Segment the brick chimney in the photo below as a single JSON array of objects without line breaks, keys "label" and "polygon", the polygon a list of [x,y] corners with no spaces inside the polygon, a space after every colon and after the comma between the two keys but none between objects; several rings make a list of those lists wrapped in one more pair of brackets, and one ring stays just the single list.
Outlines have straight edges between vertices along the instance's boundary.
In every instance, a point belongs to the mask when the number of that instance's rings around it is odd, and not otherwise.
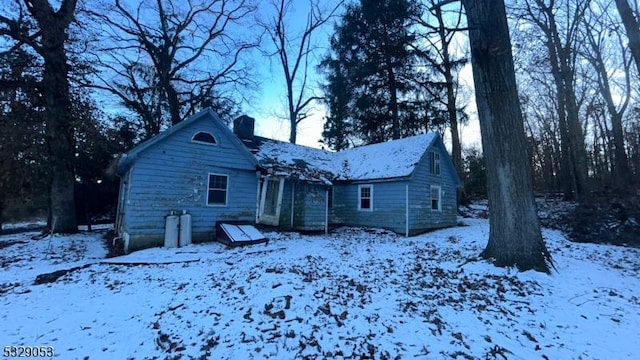
[{"label": "brick chimney", "polygon": [[253,142],[254,138],[255,119],[246,115],[242,115],[234,120],[233,133],[244,142]]}]

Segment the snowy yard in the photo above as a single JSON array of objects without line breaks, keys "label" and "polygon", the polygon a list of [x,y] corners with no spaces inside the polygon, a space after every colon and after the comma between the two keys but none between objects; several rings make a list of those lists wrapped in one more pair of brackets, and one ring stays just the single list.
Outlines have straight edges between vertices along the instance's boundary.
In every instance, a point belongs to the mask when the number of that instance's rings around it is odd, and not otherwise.
[{"label": "snowy yard", "polygon": [[[636,359],[640,348],[640,249],[568,242],[559,231],[543,230],[559,272],[548,275],[495,268],[475,258],[484,247],[488,234],[488,220],[464,219],[465,226],[442,230],[409,239],[383,231],[343,228],[329,235],[305,236],[293,233],[267,233],[270,243],[242,248],[226,249],[218,242],[175,249],[150,249],[119,258],[106,259],[101,232],[32,240],[33,232],[0,236],[0,335],[2,346],[53,346],[58,359],[289,359],[293,358],[560,359]],[[51,284],[33,285],[37,275],[77,267]],[[122,264],[108,264],[103,261],[117,261]]]}]

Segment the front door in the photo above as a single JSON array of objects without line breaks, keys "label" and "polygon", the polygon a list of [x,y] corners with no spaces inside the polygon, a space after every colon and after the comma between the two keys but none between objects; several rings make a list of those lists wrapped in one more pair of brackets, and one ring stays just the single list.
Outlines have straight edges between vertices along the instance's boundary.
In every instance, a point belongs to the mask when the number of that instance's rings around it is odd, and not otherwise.
[{"label": "front door", "polygon": [[278,226],[282,199],[282,191],[284,183],[284,178],[265,178],[262,184],[259,220],[260,223],[276,226]]}]

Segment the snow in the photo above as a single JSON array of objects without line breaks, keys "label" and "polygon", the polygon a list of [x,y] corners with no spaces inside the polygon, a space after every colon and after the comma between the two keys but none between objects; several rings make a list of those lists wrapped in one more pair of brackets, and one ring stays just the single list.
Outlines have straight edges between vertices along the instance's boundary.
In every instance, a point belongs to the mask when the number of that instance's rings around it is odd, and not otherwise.
[{"label": "snow", "polygon": [[[485,245],[489,229],[487,219],[461,219],[465,225],[407,238],[382,230],[341,228],[327,235],[305,235],[273,232],[265,233],[270,243],[228,250],[219,243],[197,244],[171,249],[149,249],[107,260],[102,231],[32,240],[33,232],[0,236],[0,332],[3,345],[52,345],[59,359],[131,359],[164,358],[266,359],[367,357],[392,358],[525,359],[634,359],[640,346],[640,299],[636,292],[640,287],[640,249],[568,242],[560,231],[544,229],[543,233],[558,269],[551,275],[498,268],[476,258]],[[38,274],[79,267],[49,284],[33,285]],[[119,261],[124,264],[110,264],[105,261]]]},{"label": "snow", "polygon": [[383,179],[409,176],[427,149],[436,137],[435,132],[407,138],[353,148],[338,152],[333,152],[282,142],[265,139],[260,146],[256,156],[261,165],[278,173],[295,175],[304,180],[360,180]]}]

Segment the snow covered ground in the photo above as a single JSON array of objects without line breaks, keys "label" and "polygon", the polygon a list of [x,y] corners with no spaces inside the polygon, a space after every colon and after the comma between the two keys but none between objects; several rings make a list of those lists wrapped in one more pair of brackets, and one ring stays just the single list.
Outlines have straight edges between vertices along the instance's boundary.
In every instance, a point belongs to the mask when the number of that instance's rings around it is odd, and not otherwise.
[{"label": "snow covered ground", "polygon": [[[0,236],[0,346],[53,346],[58,359],[289,359],[293,358],[562,359],[638,359],[640,346],[640,249],[568,242],[559,231],[543,230],[559,271],[550,276],[533,272],[519,273],[511,269],[496,268],[475,258],[484,246],[489,232],[487,219],[463,219],[466,225],[409,238],[378,230],[342,228],[328,235],[305,236],[294,233],[267,233],[270,243],[243,248],[227,249],[217,243],[194,245],[178,249],[149,249],[118,258],[106,259],[101,232],[31,240],[32,232]],[[53,283],[34,285],[36,275],[71,268],[76,268]]]}]

